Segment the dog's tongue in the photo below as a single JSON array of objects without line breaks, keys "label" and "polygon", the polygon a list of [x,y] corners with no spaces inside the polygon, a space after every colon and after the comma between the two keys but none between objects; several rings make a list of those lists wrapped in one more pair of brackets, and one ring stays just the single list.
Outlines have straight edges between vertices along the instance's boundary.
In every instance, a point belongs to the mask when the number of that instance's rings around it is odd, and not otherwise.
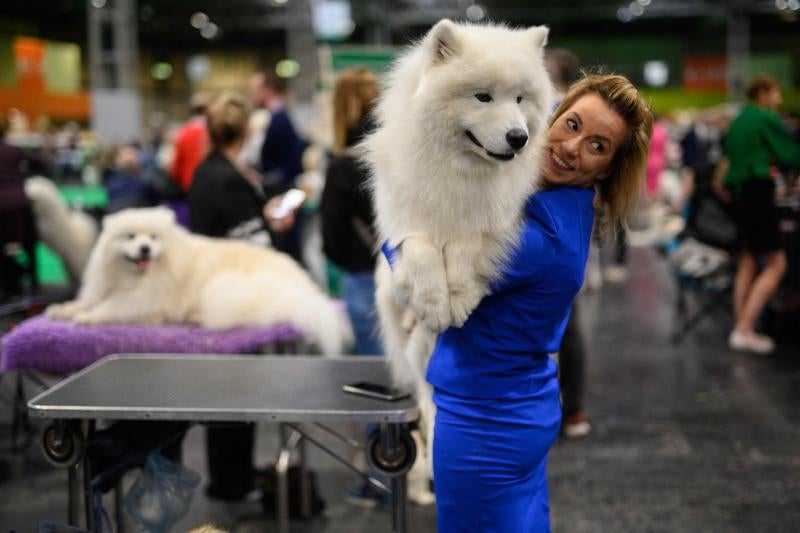
[{"label": "dog's tongue", "polygon": [[136,265],[141,269],[145,269],[149,266],[150,260],[148,259],[139,259],[136,261]]}]

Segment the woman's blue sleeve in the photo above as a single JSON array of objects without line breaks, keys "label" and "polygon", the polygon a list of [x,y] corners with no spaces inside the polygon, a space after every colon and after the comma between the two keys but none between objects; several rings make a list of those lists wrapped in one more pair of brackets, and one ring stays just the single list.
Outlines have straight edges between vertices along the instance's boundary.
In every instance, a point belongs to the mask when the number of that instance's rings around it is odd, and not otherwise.
[{"label": "woman's blue sleeve", "polygon": [[557,237],[555,220],[546,205],[534,195],[529,201],[526,207],[525,218],[519,241],[512,252],[500,278],[496,280],[489,286],[492,293],[500,292],[519,285],[531,284],[539,279],[542,270],[552,264],[557,246]]}]

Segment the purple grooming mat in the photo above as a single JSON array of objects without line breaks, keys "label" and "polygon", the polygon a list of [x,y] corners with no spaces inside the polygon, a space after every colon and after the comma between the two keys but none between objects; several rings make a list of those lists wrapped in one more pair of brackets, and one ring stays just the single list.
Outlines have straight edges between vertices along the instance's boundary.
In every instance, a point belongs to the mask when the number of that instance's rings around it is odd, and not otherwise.
[{"label": "purple grooming mat", "polygon": [[302,335],[290,325],[278,325],[271,327],[245,327],[227,330],[210,330],[195,326],[181,325],[80,325],[69,322],[53,320],[40,316],[23,322],[3,338],[0,354],[0,372],[36,370],[48,373],[61,374],[79,370],[107,355],[118,353],[138,353],[233,354],[254,353],[267,344],[275,342],[293,342],[302,340]]}]

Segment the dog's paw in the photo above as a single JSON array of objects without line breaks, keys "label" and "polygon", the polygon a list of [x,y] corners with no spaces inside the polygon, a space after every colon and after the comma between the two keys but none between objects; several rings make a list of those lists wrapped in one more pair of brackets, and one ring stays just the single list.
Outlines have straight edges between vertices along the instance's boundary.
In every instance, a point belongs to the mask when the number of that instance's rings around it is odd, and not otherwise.
[{"label": "dog's paw", "polygon": [[402,328],[406,335],[410,335],[418,320],[412,310],[407,308],[402,311],[400,324]]},{"label": "dog's paw", "polygon": [[50,319],[57,320],[71,320],[77,311],[76,307],[73,302],[66,302],[68,303],[57,304],[53,304],[47,307],[45,311],[45,316]]},{"label": "dog's paw", "polygon": [[452,325],[456,327],[462,327],[470,315],[478,305],[484,295],[484,289],[477,285],[462,285],[458,287],[450,287],[449,295],[451,319]]},{"label": "dog's paw", "polygon": [[90,325],[91,324],[99,324],[104,322],[103,317],[97,314],[90,311],[83,311],[76,313],[72,319],[73,322],[80,324]]},{"label": "dog's paw", "polygon": [[432,331],[437,332],[445,331],[451,324],[451,319],[449,299],[448,294],[446,290],[430,287],[424,289],[419,287],[412,293],[409,305],[419,321]]}]

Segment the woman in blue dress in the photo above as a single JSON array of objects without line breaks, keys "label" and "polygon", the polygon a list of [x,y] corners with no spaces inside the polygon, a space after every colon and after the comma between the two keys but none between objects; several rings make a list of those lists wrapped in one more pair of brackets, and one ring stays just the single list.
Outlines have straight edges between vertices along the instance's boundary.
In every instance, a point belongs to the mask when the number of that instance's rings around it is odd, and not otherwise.
[{"label": "woman in blue dress", "polygon": [[652,126],[652,113],[634,86],[622,75],[589,76],[573,85],[551,119],[542,171],[545,186],[527,201],[520,241],[503,274],[462,327],[449,329],[440,335],[428,367],[427,379],[434,388],[434,401],[438,409],[435,422],[433,458],[439,532],[503,533],[546,532],[550,530],[546,475],[547,455],[558,434],[561,417],[556,365],[548,354],[557,351],[568,319],[570,304],[581,286],[593,228],[612,228],[625,217],[636,200],[645,165]]}]

